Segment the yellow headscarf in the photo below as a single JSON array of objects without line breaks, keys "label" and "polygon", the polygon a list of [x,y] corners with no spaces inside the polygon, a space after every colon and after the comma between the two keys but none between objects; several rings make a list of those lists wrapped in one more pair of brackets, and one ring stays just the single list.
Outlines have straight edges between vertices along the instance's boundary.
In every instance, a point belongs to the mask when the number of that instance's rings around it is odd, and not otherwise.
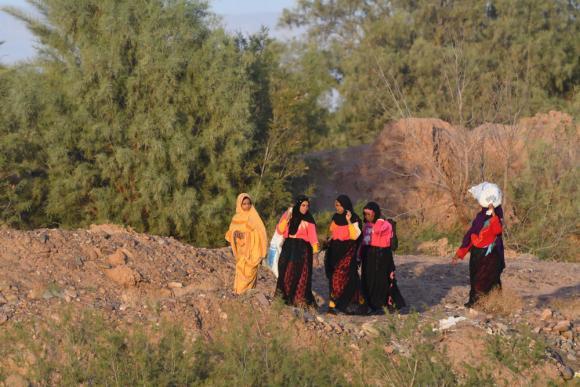
[{"label": "yellow headscarf", "polygon": [[[254,259],[261,259],[266,256],[267,240],[266,228],[252,202],[252,207],[247,211],[242,210],[242,203],[245,198],[252,200],[249,194],[245,193],[241,193],[237,198],[236,205],[236,213],[231,222],[226,238],[230,242],[235,256],[244,252],[250,257]],[[238,231],[249,234],[250,233],[254,234],[252,240],[253,244],[246,238],[243,240],[234,240],[233,235],[234,231]],[[252,246],[247,246],[248,242]]]}]

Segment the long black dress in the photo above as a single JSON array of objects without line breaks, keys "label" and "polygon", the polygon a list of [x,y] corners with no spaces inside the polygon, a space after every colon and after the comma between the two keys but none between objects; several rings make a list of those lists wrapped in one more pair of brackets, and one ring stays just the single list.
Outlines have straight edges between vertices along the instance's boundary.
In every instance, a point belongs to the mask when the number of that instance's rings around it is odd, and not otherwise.
[{"label": "long black dress", "polygon": [[362,285],[365,298],[371,310],[378,311],[386,306],[391,311],[405,307],[406,303],[398,288],[395,273],[395,265],[391,248],[384,248],[366,245],[361,248],[362,266]]}]

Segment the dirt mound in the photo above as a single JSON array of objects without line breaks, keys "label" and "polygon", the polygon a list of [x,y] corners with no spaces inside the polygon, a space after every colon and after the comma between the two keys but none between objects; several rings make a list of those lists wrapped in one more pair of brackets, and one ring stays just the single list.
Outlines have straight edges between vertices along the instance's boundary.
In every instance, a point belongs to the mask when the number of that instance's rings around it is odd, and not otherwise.
[{"label": "dirt mound", "polygon": [[[510,177],[519,173],[529,161],[532,149],[530,145],[540,140],[558,150],[561,159],[559,167],[563,170],[574,166],[578,159],[577,151],[580,127],[568,114],[557,112],[551,112],[528,118],[523,118],[513,125],[485,124],[471,130],[463,130],[439,119],[427,118],[408,118],[388,123],[372,144],[339,150],[309,154],[310,174],[306,185],[313,184],[317,186],[314,204],[315,209],[331,210],[337,193],[346,193],[355,201],[377,200],[387,216],[411,217],[434,224],[451,225],[459,219],[466,223],[471,218],[470,200],[466,192],[471,185],[482,180],[492,180],[504,187]],[[564,132],[573,132],[576,140],[569,144]],[[508,217],[512,216],[508,205],[505,209]]]},{"label": "dirt mound", "polygon": [[[11,230],[0,230],[0,298],[0,319],[16,321],[32,317],[50,316],[50,310],[65,302],[78,308],[88,307],[105,311],[113,318],[130,323],[164,318],[181,319],[193,329],[204,330],[219,322],[222,303],[235,297],[231,290],[234,274],[234,261],[228,249],[211,250],[191,247],[172,238],[145,235],[116,225],[98,225],[86,230],[69,231],[53,229],[44,229],[27,232]],[[275,285],[273,277],[268,271],[261,270],[257,292],[268,295],[261,302],[269,303],[269,297]]]}]

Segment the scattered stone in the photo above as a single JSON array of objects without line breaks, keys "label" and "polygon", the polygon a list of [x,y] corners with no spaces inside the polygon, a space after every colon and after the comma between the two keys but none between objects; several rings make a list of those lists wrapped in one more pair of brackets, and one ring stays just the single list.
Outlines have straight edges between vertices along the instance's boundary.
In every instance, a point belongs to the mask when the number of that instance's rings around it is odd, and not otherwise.
[{"label": "scattered stone", "polygon": [[372,337],[377,337],[381,334],[380,333],[372,324],[373,323],[366,322],[368,323],[363,323],[361,327],[364,333]]},{"label": "scattered stone", "polygon": [[117,266],[123,265],[127,263],[127,256],[123,250],[121,249],[117,249],[116,251],[107,258],[107,263],[114,267]]},{"label": "scattered stone", "polygon": [[30,386],[30,384],[25,378],[20,375],[14,374],[8,376],[4,382],[4,385],[8,387],[26,387]]},{"label": "scattered stone", "polygon": [[[270,305],[270,303],[269,301],[264,294],[260,292],[255,295],[255,299],[262,305],[266,307]],[[306,317],[306,313],[308,313],[309,312],[304,312]]]},{"label": "scattered stone", "polygon": [[111,269],[105,270],[105,273],[108,278],[120,285],[128,287],[134,286],[141,281],[141,277],[139,273],[126,266],[118,266]]},{"label": "scattered stone", "polygon": [[560,371],[563,379],[566,380],[570,380],[573,378],[574,378],[575,373],[574,373],[573,369],[568,366],[566,366]]},{"label": "scattered stone", "polygon": [[7,281],[3,280],[0,280],[0,292],[2,292],[10,289],[10,285]]},{"label": "scattered stone", "polygon": [[32,300],[36,300],[42,298],[44,291],[42,287],[36,286],[27,293],[27,298]]},{"label": "scattered stone", "polygon": [[4,295],[4,296],[8,304],[9,303],[14,303],[18,301],[18,299],[19,299],[17,294],[13,292],[9,292]]},{"label": "scattered stone", "polygon": [[89,260],[94,260],[98,259],[101,254],[100,250],[94,247],[90,248],[86,248],[85,250],[85,253]]},{"label": "scattered stone", "polygon": [[198,290],[196,286],[192,285],[188,285],[188,286],[181,288],[173,288],[172,291],[175,298],[179,298],[189,294],[193,293],[197,290]]},{"label": "scattered stone", "polygon": [[553,314],[552,310],[548,308],[545,308],[541,313],[541,320],[545,321],[551,318]]},{"label": "scattered stone", "polygon": [[314,316],[309,312],[308,311],[304,311],[303,318],[305,322],[310,322],[315,320]]},{"label": "scattered stone", "polygon": [[533,330],[534,333],[537,334],[541,333],[542,329],[541,327],[535,327]]},{"label": "scattered stone", "polygon": [[499,333],[503,334],[503,335],[507,334],[509,330],[508,326],[502,323],[497,323],[496,325],[498,329]]},{"label": "scattered stone", "polygon": [[561,336],[565,337],[565,338],[570,340],[574,338],[572,331],[566,331],[561,333]]},{"label": "scattered stone", "polygon": [[75,259],[75,264],[76,268],[80,268],[83,267],[84,263],[86,259],[82,256],[76,256]]},{"label": "scattered stone", "polygon": [[383,349],[385,353],[389,355],[394,353],[395,351],[395,350],[394,346],[390,345],[385,345]]},{"label": "scattered stone", "polygon": [[571,324],[569,320],[565,320],[558,322],[553,328],[553,330],[560,333],[563,332],[569,331],[571,328]]},{"label": "scattered stone", "polygon": [[63,296],[66,302],[70,302],[74,299],[78,297],[78,294],[75,289],[68,288],[63,292]]},{"label": "scattered stone", "polygon": [[7,303],[8,302],[1,293],[0,296],[0,306],[1,306]]},{"label": "scattered stone", "polygon": [[169,289],[173,289],[182,288],[183,286],[183,284],[179,282],[169,282],[167,286]]}]

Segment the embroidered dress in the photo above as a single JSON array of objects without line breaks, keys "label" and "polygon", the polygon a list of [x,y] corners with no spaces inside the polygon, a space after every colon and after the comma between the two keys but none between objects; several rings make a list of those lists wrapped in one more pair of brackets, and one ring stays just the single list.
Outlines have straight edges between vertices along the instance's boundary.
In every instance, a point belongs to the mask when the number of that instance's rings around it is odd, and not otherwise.
[{"label": "embroidered dress", "polygon": [[[334,214],[330,227],[330,233],[331,237],[325,257],[325,269],[329,284],[329,311],[338,310],[345,313],[357,312],[360,307],[366,303],[362,294],[361,283],[358,271],[358,249],[360,244],[361,228],[360,218],[355,214],[349,198],[342,194],[338,199],[344,209],[344,214]],[[352,215],[350,225],[346,219],[346,211],[350,211]]]},{"label": "embroidered dress", "polygon": [[312,291],[313,253],[317,253],[319,248],[315,222],[310,213],[304,215],[299,212],[300,205],[309,199],[301,195],[293,208],[291,220],[286,213],[282,216],[277,226],[277,231],[285,237],[278,263],[279,274],[276,287],[276,296],[282,298],[286,304],[300,307],[317,306]]}]

